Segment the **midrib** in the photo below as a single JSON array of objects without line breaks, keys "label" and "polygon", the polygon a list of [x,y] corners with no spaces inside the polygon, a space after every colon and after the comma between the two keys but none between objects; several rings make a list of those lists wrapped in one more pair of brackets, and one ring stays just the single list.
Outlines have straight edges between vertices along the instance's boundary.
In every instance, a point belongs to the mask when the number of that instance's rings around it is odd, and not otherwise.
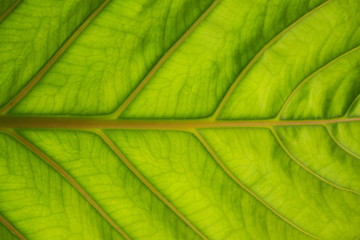
[{"label": "midrib", "polygon": [[204,128],[220,128],[243,127],[261,127],[284,126],[313,125],[320,125],[345,122],[356,122],[360,121],[360,117],[354,118],[338,118],[314,120],[275,120],[271,119],[267,120],[219,120],[215,121],[206,119],[194,119],[172,120],[150,120],[142,119],[136,120],[110,119],[98,117],[45,117],[21,116],[0,116],[0,129],[35,128],[71,129],[152,129],[177,130],[184,130]]}]

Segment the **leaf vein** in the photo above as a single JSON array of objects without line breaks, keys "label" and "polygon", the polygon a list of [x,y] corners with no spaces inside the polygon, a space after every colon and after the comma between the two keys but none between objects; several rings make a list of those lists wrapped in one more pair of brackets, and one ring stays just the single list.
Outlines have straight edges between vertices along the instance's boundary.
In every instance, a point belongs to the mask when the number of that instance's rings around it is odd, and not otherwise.
[{"label": "leaf vein", "polygon": [[263,47],[250,61],[246,66],[240,73],[225,94],[220,103],[214,112],[210,117],[210,119],[215,120],[217,119],[220,113],[228,101],[230,97],[235,90],[239,83],[245,76],[266,51],[284,35],[289,32],[292,28],[301,22],[306,18],[312,14],[326,5],[333,1],[334,0],[328,0],[303,15],[298,19],[279,33],[274,37],[265,45]]},{"label": "leaf vein", "polygon": [[162,56],[150,71],[135,89],[124,101],[119,108],[109,115],[112,118],[118,118],[127,108],[133,101],[145,86],[151,79],[156,73],[159,69],[164,63],[171,55],[186,39],[196,28],[208,15],[216,6],[221,0],[215,0],[200,16],[191,26]]},{"label": "leaf vein", "polygon": [[20,240],[26,240],[26,239],[23,234],[20,233],[7,219],[6,220],[4,216],[0,215],[0,223],[4,225],[10,232]]},{"label": "leaf vein", "polygon": [[308,167],[293,155],[290,151],[286,146],[279,136],[276,131],[272,126],[270,129],[273,134],[273,135],[280,146],[287,155],[296,163],[302,168],[313,176],[317,178],[323,182],[335,188],[355,194],[360,196],[360,193],[357,192],[351,189],[344,187],[341,186],[335,183],[328,180]]},{"label": "leaf vein", "polygon": [[349,116],[349,113],[350,115],[352,109],[356,104],[360,98],[360,95],[358,95],[349,106],[347,111],[344,115],[344,117]]},{"label": "leaf vein", "polygon": [[329,67],[333,64],[350,54],[360,49],[360,46],[357,46],[353,48],[338,56],[334,59],[333,59],[321,67],[316,70],[305,78],[294,88],[285,101],[281,109],[275,118],[276,119],[280,119],[280,118],[282,114],[288,106],[288,105],[291,101],[291,100],[300,89],[310,80],[315,77],[315,76]]},{"label": "leaf vein", "polygon": [[219,121],[212,121],[200,119],[198,120],[191,119],[175,120],[125,120],[117,119],[85,118],[74,118],[70,117],[66,118],[60,117],[45,117],[23,116],[0,116],[0,129],[17,128],[42,128],[75,129],[145,129],[157,129],[180,130],[187,130],[197,128],[220,128],[243,127],[260,127],[283,126],[321,125],[325,124],[351,122],[359,122],[360,118],[339,118],[327,119],[305,120],[291,120],[287,121],[281,120],[276,121],[272,120],[259,120]]},{"label": "leaf vein", "polygon": [[262,204],[269,210],[278,217],[299,231],[315,239],[319,239],[319,238],[310,233],[307,232],[288,219],[277,211],[269,204],[240,181],[225,164],[215,152],[213,149],[206,140],[197,130],[193,130],[192,132],[193,134],[199,141],[221,168],[233,181],[248,193]]},{"label": "leaf vein", "polygon": [[78,28],[67,40],[57,51],[40,70],[25,86],[25,87],[21,90],[4,106],[0,110],[0,115],[4,115],[8,112],[19,102],[31,91],[40,80],[57,61],[62,55],[69,47],[79,36],[83,31],[92,21],[104,8],[111,0],[105,0],[102,4],[97,7],[94,11]]},{"label": "leaf vein", "polygon": [[101,206],[96,203],[96,202],[86,191],[69,173],[49,157],[38,148],[23,137],[15,131],[3,131],[12,137],[28,149],[45,162],[50,166],[65,179],[82,195],[105,220],[118,232],[126,239],[131,239],[111,218],[102,208]]},{"label": "leaf vein", "polygon": [[328,125],[325,124],[324,126],[326,129],[328,133],[331,138],[335,143],[338,146],[344,151],[348,154],[349,154],[354,157],[360,160],[360,156],[359,156],[355,153],[351,151],[338,140],[329,128]]},{"label": "leaf vein", "polygon": [[12,13],[13,10],[20,4],[22,0],[17,0],[7,8],[6,11],[2,12],[4,13],[0,15],[0,22],[4,20],[10,13]]},{"label": "leaf vein", "polygon": [[207,237],[188,220],[172,203],[168,200],[149,182],[136,168],[126,157],[109,137],[101,130],[95,132],[96,134],[102,138],[102,139],[108,146],[117,156],[126,166],[151,192],[159,199],[170,209],[183,221],[197,234],[203,239],[207,239]]}]

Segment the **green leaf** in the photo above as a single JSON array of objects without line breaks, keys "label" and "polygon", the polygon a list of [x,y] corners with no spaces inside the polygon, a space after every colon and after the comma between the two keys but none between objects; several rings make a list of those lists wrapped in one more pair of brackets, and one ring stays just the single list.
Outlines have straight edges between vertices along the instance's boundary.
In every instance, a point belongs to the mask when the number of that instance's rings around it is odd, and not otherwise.
[{"label": "green leaf", "polygon": [[67,239],[282,239],[360,240],[360,2],[356,0],[130,0],[47,0],[1,0],[0,8],[0,239],[58,240]]}]

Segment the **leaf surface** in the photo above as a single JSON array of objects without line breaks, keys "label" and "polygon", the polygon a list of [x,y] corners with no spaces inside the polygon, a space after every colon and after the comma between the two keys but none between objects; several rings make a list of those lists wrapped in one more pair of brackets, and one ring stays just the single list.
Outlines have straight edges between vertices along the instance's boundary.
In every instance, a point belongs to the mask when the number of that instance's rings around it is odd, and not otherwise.
[{"label": "leaf surface", "polygon": [[114,0],[17,1],[3,0],[0,8],[0,239],[306,239],[360,239],[360,70],[360,3],[356,0],[199,0],[136,0],[132,1]]}]

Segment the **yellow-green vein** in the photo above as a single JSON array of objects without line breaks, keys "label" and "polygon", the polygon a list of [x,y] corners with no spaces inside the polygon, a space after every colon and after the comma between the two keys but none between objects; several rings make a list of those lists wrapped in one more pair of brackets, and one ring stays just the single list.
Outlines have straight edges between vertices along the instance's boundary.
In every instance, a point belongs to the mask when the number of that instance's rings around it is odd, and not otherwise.
[{"label": "yellow-green vein", "polygon": [[348,108],[347,112],[344,114],[344,117],[347,117],[350,113],[352,109],[357,103],[360,99],[360,95],[358,95],[353,101]]},{"label": "yellow-green vein", "polygon": [[0,223],[4,225],[10,232],[20,240],[26,240],[26,239],[12,224],[6,219],[1,215],[0,216]]},{"label": "yellow-green vein", "polygon": [[327,63],[320,68],[315,71],[300,82],[293,90],[289,95],[285,101],[281,109],[275,118],[276,119],[280,119],[283,112],[284,112],[291,100],[295,95],[307,82],[313,78],[318,74],[326,69],[330,66],[335,63],[341,59],[354,52],[360,49],[360,46],[357,46],[336,57],[336,58]]},{"label": "yellow-green vein", "polygon": [[329,128],[327,124],[326,124],[324,125],[323,125],[326,129],[328,133],[331,138],[336,144],[337,145],[343,150],[347,153],[356,158],[360,160],[360,156],[359,156],[356,154],[352,152],[346,147],[337,139]]},{"label": "yellow-green vein", "polygon": [[21,2],[21,0],[17,0],[7,8],[0,16],[0,22],[4,20]]},{"label": "yellow-green vein", "polygon": [[17,103],[23,99],[26,95],[39,81],[56,62],[60,57],[67,49],[78,37],[81,33],[90,23],[101,11],[111,0],[105,0],[79,27],[58,50],[40,70],[25,87],[6,104],[0,111],[0,115],[4,115],[14,107]]},{"label": "yellow-green vein", "polygon": [[118,157],[127,167],[152,193],[156,196],[166,205],[181,219],[197,234],[203,239],[207,239],[205,235],[198,229],[168,200],[142,175],[136,168],[126,157],[120,150],[113,142],[103,131],[99,130],[95,131],[94,132],[98,134],[109,147]]},{"label": "yellow-green vein", "polygon": [[135,89],[124,101],[117,110],[115,110],[112,114],[108,115],[112,118],[118,118],[125,110],[141,91],[163,64],[171,55],[185,40],[208,15],[216,6],[221,0],[215,0],[200,16],[184,34],[167,50],[164,54],[140,83]]},{"label": "yellow-green vein", "polygon": [[111,218],[96,202],[69,173],[44,153],[34,145],[27,140],[16,132],[9,130],[4,132],[15,139],[45,162],[55,170],[62,176],[86,199],[103,218],[118,232],[126,239],[131,239]]},{"label": "yellow-green vein", "polygon": [[360,193],[357,192],[351,189],[343,187],[332,182],[323,177],[315,172],[304,164],[293,155],[285,145],[281,139],[280,138],[276,131],[272,126],[270,129],[274,136],[276,140],[286,154],[295,162],[301,167],[313,176],[317,178],[323,182],[330,185],[331,186],[341,190],[353,193],[357,195],[360,195]]},{"label": "yellow-green vein", "polygon": [[315,239],[319,239],[319,238],[310,233],[307,232],[285,217],[278,212],[270,205],[266,202],[260,197],[241,182],[224,163],[218,156],[209,144],[205,139],[197,130],[192,130],[194,131],[191,131],[196,138],[200,141],[203,146],[217,163],[230,178],[238,185],[253,197],[259,201],[261,203],[274,214],[287,223],[302,233]]},{"label": "yellow-green vein", "polygon": [[302,21],[309,16],[326,5],[333,1],[334,0],[328,0],[305,14],[282,31],[269,41],[251,60],[247,65],[241,72],[234,82],[232,84],[225,94],[220,103],[210,118],[212,120],[216,120],[218,116],[222,110],[239,83],[245,76],[254,65],[266,51],[284,35],[290,31],[291,29]]}]

